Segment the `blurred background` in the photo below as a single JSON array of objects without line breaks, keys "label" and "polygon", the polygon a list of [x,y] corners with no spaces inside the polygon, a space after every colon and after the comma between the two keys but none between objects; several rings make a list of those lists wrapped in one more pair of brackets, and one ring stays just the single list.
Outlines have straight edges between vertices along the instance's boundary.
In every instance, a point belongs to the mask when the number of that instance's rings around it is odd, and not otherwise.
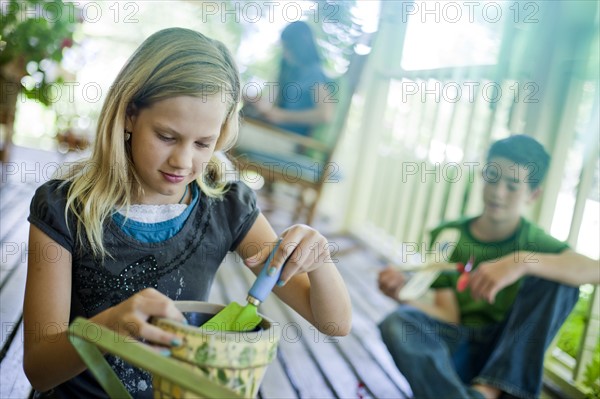
[{"label": "blurred background", "polygon": [[[441,221],[481,211],[481,182],[478,176],[489,143],[512,134],[526,133],[540,140],[552,156],[551,170],[544,185],[544,194],[526,216],[586,255],[598,259],[600,238],[599,133],[599,10],[598,1],[506,1],[472,2],[432,1],[286,1],[277,2],[203,1],[2,1],[0,72],[1,83],[0,146],[3,150],[3,183],[10,163],[20,163],[30,149],[62,159],[75,154],[85,155],[94,139],[95,124],[109,86],[131,52],[151,33],[170,26],[188,27],[225,42],[238,61],[243,83],[275,81],[281,54],[279,34],[288,23],[301,19],[313,27],[326,74],[335,80],[348,79],[347,72],[358,55],[365,62],[359,74],[349,76],[357,86],[347,96],[348,107],[340,107],[331,163],[341,174],[324,185],[313,224],[328,232],[349,235],[387,259],[404,262],[409,242],[418,245],[426,240],[428,230]],[[599,294],[596,286],[581,287],[581,300],[548,355],[546,374],[566,389],[600,390]]]}]

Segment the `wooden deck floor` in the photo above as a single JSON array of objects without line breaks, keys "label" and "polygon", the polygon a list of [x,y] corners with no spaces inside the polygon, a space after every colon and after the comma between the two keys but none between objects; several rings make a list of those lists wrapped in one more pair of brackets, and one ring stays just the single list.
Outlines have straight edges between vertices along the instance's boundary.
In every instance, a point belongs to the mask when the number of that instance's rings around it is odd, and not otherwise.
[{"label": "wooden deck floor", "polygon": [[[279,324],[282,334],[277,359],[269,366],[259,394],[260,398],[404,398],[411,394],[408,385],[397,370],[380,338],[376,325],[395,306],[394,302],[382,296],[377,290],[376,277],[380,265],[374,255],[364,250],[356,250],[344,255],[337,255],[338,267],[348,285],[353,305],[353,328],[349,337],[331,338],[319,333],[272,295],[261,307],[261,312]],[[64,159],[54,154],[16,149],[12,163],[3,165],[0,198],[0,233],[1,247],[0,290],[1,357],[0,370],[0,398],[27,398],[31,389],[22,373],[22,334],[21,323],[26,264],[29,202],[35,188],[46,180],[53,163]],[[225,261],[219,271],[209,301],[216,303],[243,302],[253,277],[249,271],[231,255]],[[342,250],[355,245],[352,239],[347,237],[331,238]],[[285,227],[285,213],[273,212],[275,230]]]}]

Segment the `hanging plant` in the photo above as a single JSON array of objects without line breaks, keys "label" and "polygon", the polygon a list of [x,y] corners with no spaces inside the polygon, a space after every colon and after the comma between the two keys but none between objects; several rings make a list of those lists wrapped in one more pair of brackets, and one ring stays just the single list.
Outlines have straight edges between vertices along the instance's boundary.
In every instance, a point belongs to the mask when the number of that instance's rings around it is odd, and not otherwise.
[{"label": "hanging plant", "polygon": [[16,109],[17,98],[20,93],[45,105],[49,105],[53,98],[51,92],[54,85],[63,83],[63,78],[57,73],[65,51],[74,44],[73,36],[77,26],[82,22],[80,10],[72,3],[65,3],[61,0],[11,0],[2,2],[0,13],[0,71],[0,85],[2,92],[0,99],[0,124],[5,125],[6,135],[1,157],[4,162],[8,159],[8,148],[10,144]]},{"label": "hanging plant", "polygon": [[9,92],[17,90],[38,101],[45,105],[49,105],[51,98],[47,92],[53,83],[61,83],[62,78],[54,73],[60,62],[63,58],[64,50],[74,45],[73,35],[77,25],[82,22],[80,11],[71,3],[65,3],[61,0],[31,0],[21,1],[11,0],[2,4],[2,11],[1,40],[6,43],[0,54],[0,74],[10,83],[18,85],[12,88],[10,84],[3,88]]}]

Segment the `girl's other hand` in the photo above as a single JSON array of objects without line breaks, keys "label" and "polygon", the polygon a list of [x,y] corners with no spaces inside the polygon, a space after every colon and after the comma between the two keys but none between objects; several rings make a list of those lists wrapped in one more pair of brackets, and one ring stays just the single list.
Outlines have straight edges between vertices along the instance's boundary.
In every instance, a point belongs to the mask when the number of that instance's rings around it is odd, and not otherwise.
[{"label": "girl's other hand", "polygon": [[180,345],[181,340],[174,334],[163,330],[156,326],[148,322],[151,317],[158,317],[167,318],[184,323],[188,323],[183,315],[176,307],[173,301],[169,298],[153,288],[147,288],[135,294],[126,300],[115,306],[110,308],[94,317],[90,320],[102,324],[123,335],[143,339],[153,344],[162,345],[167,347]]}]

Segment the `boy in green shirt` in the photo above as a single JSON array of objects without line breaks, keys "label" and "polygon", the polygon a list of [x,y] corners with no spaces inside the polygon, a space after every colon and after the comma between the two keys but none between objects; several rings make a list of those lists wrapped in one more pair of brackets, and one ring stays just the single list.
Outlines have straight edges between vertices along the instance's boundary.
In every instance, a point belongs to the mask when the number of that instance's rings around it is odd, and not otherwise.
[{"label": "boy in green shirt", "polygon": [[[537,398],[540,391],[545,350],[578,299],[578,284],[600,282],[598,262],[570,250],[567,244],[555,239],[521,216],[524,208],[540,195],[540,186],[549,166],[549,156],[538,142],[526,135],[516,135],[496,142],[490,148],[484,170],[483,211],[480,216],[442,224],[431,232],[431,242],[443,246],[440,238],[450,232],[459,239],[450,243],[454,248],[447,261],[452,264],[466,264],[472,259],[473,267],[466,284],[459,283],[459,272],[445,272],[432,284],[435,294],[433,305],[417,301],[406,301],[380,324],[382,337],[397,365],[410,384],[416,398],[498,398],[504,393],[521,398]],[[379,286],[383,293],[397,300],[405,281],[404,276],[394,268],[387,268],[379,274]]]}]

